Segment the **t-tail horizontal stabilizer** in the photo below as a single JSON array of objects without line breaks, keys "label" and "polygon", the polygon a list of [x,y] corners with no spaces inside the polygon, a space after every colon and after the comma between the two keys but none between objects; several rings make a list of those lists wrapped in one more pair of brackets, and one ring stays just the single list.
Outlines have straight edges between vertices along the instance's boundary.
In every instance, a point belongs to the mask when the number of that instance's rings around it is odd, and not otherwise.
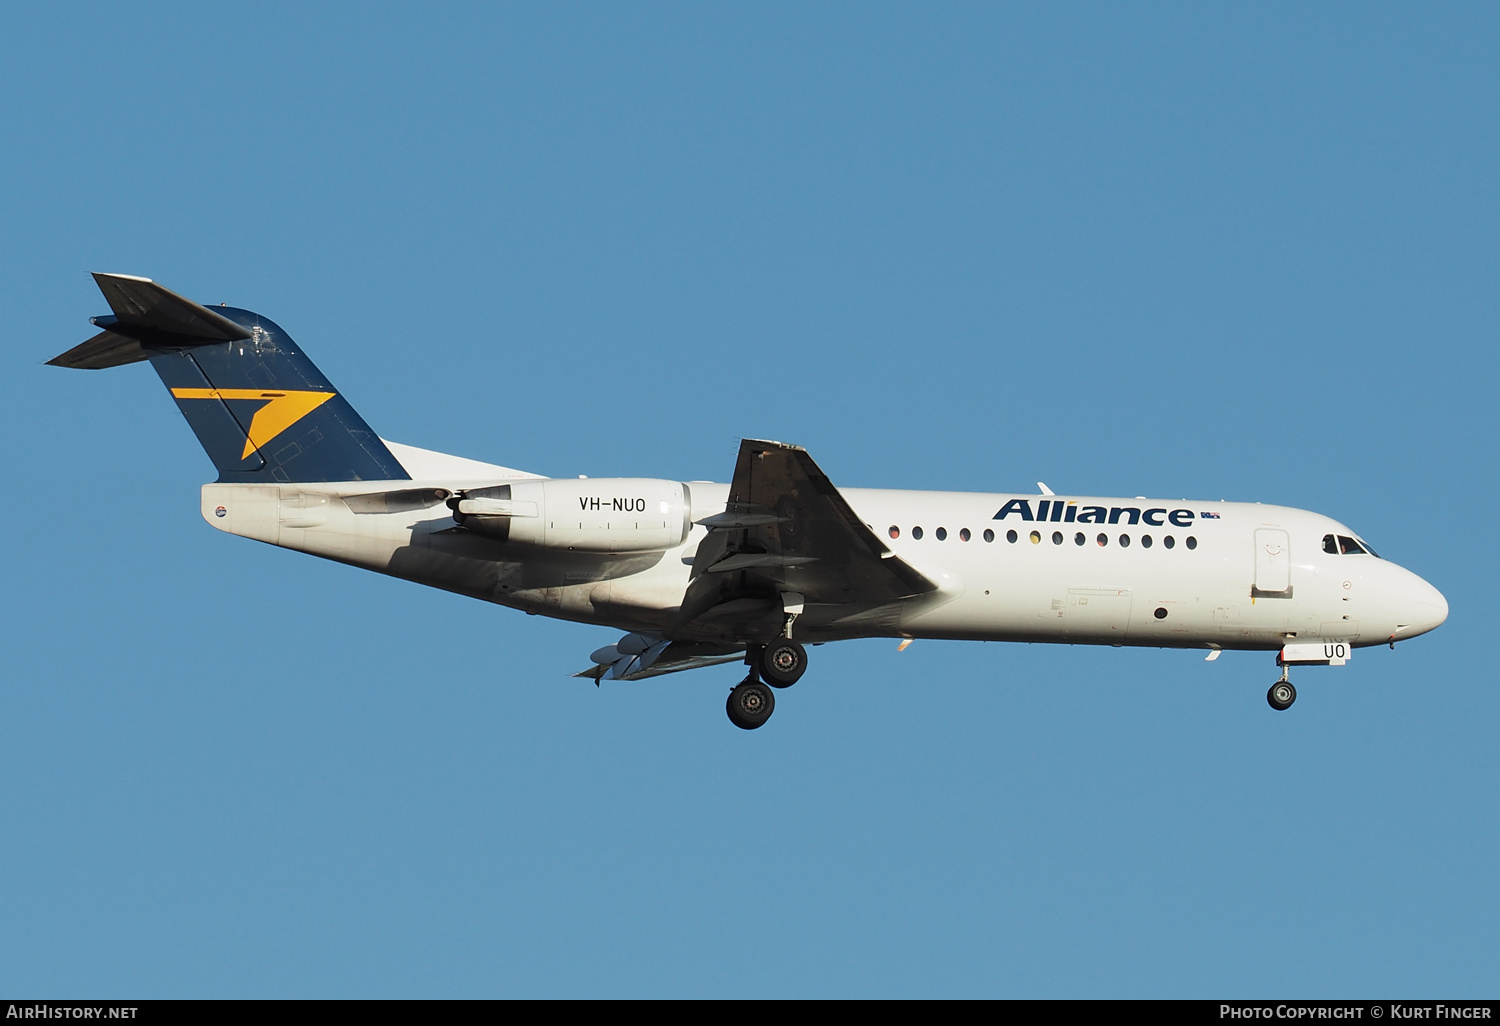
[{"label": "t-tail horizontal stabilizer", "polygon": [[149,359],[218,470],[220,483],[314,482],[411,479],[400,462],[279,326],[252,311],[224,306],[209,309],[142,277],[95,273],[95,279],[114,313],[91,320],[104,331],[48,362],[52,365],[80,369],[104,369]]},{"label": "t-tail horizontal stabilizer", "polygon": [[105,330],[98,335],[49,361],[50,365],[79,369],[103,369],[144,360],[150,357],[145,345],[190,346],[240,340],[252,337],[249,329],[223,315],[174,293],[146,278],[124,275],[93,273],[94,278],[114,314],[91,318],[91,323]]}]

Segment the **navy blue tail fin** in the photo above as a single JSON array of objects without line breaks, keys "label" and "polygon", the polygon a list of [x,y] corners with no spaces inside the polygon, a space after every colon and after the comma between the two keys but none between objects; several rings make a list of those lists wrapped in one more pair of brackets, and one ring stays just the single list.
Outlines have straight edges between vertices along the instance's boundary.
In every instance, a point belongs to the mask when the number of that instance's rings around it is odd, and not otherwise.
[{"label": "navy blue tail fin", "polygon": [[115,315],[92,319],[104,332],[49,362],[55,365],[93,370],[149,359],[218,470],[220,482],[246,483],[408,480],[410,476],[358,414],[276,323],[250,311],[222,306],[208,309],[145,279],[119,275],[94,274]]}]

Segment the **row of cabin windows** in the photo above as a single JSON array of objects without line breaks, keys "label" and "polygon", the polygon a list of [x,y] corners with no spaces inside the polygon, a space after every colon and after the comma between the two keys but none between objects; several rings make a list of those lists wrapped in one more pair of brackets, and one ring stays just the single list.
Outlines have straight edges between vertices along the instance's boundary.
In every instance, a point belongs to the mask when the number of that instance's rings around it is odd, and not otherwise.
[{"label": "row of cabin windows", "polygon": [[[1072,538],[1076,546],[1084,546],[1089,539],[1084,532],[1076,532]],[[1050,538],[1054,545],[1063,545],[1066,539],[1062,531],[1053,531]],[[1094,540],[1098,546],[1105,547],[1111,542],[1108,534],[1100,532]],[[1140,535],[1139,544],[1148,549],[1155,544],[1153,535]],[[1133,542],[1130,534],[1119,534],[1117,543],[1122,547],[1129,547]],[[1176,538],[1170,534],[1162,537],[1162,545],[1169,549],[1176,547]],[[911,528],[911,536],[915,541],[924,538],[924,528],[918,526]],[[1005,537],[1009,543],[1017,543],[1020,537],[1017,530],[1007,530]],[[946,540],[948,533],[945,527],[939,527],[934,530],[934,537],[940,541]],[[1029,533],[1029,539],[1032,544],[1041,544],[1042,533],[1034,530]],[[902,533],[898,525],[892,525],[887,532],[892,539],[898,539]],[[994,542],[996,532],[986,528],[982,535],[984,542]],[[972,536],[969,528],[963,528],[957,533],[960,540],[967,542]],[[1195,536],[1188,536],[1184,543],[1188,549],[1196,549],[1197,543]]]}]

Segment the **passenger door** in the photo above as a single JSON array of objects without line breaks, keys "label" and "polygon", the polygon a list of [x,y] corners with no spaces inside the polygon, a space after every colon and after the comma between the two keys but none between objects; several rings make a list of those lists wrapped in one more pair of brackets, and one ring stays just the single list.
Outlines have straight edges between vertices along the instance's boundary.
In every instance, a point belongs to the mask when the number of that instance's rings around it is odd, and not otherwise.
[{"label": "passenger door", "polygon": [[1255,575],[1252,595],[1257,597],[1291,598],[1289,536],[1286,530],[1263,528],[1255,530]]}]

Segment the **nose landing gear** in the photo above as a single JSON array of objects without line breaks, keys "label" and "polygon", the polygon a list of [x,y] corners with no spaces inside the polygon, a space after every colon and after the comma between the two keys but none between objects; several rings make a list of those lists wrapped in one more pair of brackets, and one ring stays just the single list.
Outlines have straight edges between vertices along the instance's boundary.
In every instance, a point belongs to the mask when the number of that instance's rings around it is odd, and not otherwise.
[{"label": "nose landing gear", "polygon": [[1277,711],[1285,711],[1296,701],[1296,688],[1289,682],[1287,670],[1284,666],[1281,678],[1271,686],[1267,693],[1268,704]]}]

